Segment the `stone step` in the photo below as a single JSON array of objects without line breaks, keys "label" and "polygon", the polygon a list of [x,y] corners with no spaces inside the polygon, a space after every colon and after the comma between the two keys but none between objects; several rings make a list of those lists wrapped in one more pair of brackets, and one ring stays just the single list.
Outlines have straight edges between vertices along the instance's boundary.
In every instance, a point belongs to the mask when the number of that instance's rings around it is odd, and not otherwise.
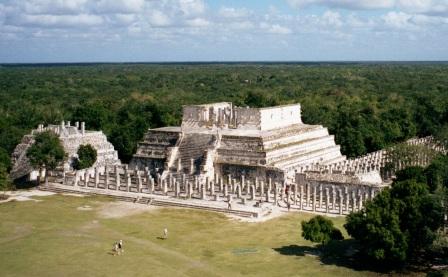
[{"label": "stone step", "polygon": [[230,210],[223,208],[208,206],[197,205],[188,203],[183,203],[176,201],[164,200],[147,197],[146,196],[142,197],[134,196],[136,197],[128,196],[114,195],[103,193],[83,191],[67,188],[63,188],[51,186],[41,186],[37,188],[40,190],[53,192],[58,193],[71,193],[87,195],[100,195],[104,196],[120,201],[131,202],[143,204],[149,204],[156,206],[177,207],[184,208],[197,209],[216,212],[227,213],[237,215],[243,217],[258,217],[258,213],[249,211],[239,210],[234,209]]}]

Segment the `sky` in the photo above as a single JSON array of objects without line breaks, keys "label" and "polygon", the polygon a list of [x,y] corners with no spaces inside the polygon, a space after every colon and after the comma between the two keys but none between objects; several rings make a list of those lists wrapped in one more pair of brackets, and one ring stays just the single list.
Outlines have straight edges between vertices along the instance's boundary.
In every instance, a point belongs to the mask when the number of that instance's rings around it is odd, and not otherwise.
[{"label": "sky", "polygon": [[153,62],[198,61],[421,61],[448,61],[448,0],[237,0],[0,0],[0,63],[54,63],[77,62]]}]

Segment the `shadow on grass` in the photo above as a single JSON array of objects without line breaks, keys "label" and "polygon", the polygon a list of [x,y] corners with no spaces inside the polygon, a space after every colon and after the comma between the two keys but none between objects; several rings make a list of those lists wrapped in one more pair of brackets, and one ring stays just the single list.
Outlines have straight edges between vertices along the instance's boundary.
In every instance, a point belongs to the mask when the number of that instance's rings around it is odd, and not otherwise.
[{"label": "shadow on grass", "polygon": [[278,248],[274,248],[279,254],[291,256],[316,256],[322,264],[339,266],[348,268],[359,271],[371,271],[379,273],[387,273],[387,270],[379,268],[375,268],[372,264],[365,260],[359,255],[356,242],[351,239],[338,241],[332,241],[324,246],[315,246],[317,247],[294,245],[285,246]]},{"label": "shadow on grass", "polygon": [[166,240],[167,238],[159,236],[158,235],[157,239],[162,240]]}]

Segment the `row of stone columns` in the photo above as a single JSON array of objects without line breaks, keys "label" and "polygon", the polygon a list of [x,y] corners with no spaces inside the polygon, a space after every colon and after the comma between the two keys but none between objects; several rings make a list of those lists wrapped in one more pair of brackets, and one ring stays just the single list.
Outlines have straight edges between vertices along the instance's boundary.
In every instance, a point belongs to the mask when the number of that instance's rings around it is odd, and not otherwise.
[{"label": "row of stone columns", "polygon": [[239,200],[243,203],[247,201],[265,202],[301,210],[328,213],[335,213],[344,214],[361,209],[365,201],[373,198],[380,188],[357,185],[339,185],[319,183],[294,184],[280,183],[255,179],[248,181],[244,175],[236,179],[229,175],[224,178],[217,176],[212,178],[187,175],[175,176],[171,174],[163,180],[158,173],[154,179],[148,170],[142,171],[130,170],[125,166],[113,166],[115,167],[96,168],[92,170],[77,171],[73,177],[66,176],[66,184],[83,187],[163,195],[179,198],[196,198],[204,200],[225,201],[232,198]]}]

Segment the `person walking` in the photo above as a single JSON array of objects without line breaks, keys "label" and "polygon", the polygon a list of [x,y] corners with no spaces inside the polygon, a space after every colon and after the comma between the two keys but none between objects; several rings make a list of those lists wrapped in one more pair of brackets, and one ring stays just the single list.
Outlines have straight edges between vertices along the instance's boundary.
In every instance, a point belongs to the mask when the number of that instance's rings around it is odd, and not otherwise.
[{"label": "person walking", "polygon": [[168,229],[165,227],[163,231],[163,239],[167,239],[168,237]]},{"label": "person walking", "polygon": [[228,201],[228,210],[231,210],[232,208],[232,201],[230,198]]},{"label": "person walking", "polygon": [[118,250],[119,252],[118,253],[120,254],[124,252],[123,246],[123,242],[121,239],[118,243]]}]

